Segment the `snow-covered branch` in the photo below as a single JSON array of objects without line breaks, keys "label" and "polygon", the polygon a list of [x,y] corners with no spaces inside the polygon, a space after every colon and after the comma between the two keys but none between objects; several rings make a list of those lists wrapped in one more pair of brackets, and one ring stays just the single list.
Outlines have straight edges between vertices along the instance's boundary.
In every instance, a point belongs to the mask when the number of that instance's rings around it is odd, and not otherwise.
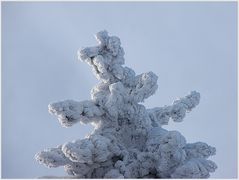
[{"label": "snow-covered branch", "polygon": [[199,104],[200,99],[200,95],[198,92],[194,91],[193,90],[190,94],[183,98],[181,98],[173,102],[174,103],[170,106],[158,107],[150,109],[148,109],[148,112],[150,117],[152,121],[159,124],[160,125],[167,125],[170,119],[170,117],[173,121],[177,122],[181,122],[186,115],[186,112],[190,112],[195,106]]},{"label": "snow-covered branch", "polygon": [[55,102],[57,103],[52,103],[48,105],[48,109],[51,114],[56,115],[59,121],[63,127],[69,127],[78,122],[80,122],[84,124],[92,122],[97,121],[100,116],[103,115],[103,111],[96,105],[91,101],[85,101],[79,102],[71,100],[64,100],[66,101]]}]

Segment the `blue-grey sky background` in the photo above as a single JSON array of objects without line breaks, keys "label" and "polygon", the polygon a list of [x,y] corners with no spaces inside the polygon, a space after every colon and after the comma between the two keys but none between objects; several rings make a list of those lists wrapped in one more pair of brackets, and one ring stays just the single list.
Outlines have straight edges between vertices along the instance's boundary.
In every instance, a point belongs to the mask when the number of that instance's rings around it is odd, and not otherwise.
[{"label": "blue-grey sky background", "polygon": [[201,93],[201,103],[188,114],[182,123],[171,122],[165,129],[178,130],[186,137],[188,142],[203,141],[217,148],[217,154],[211,159],[217,163],[219,169],[210,177],[215,178],[237,178],[237,2],[154,2],[148,3],[112,2],[90,3],[76,2],[69,3],[59,2],[2,2],[2,178],[33,178],[46,175],[65,175],[63,168],[49,169],[37,163],[34,159],[34,154],[41,150],[83,137],[92,131],[93,127],[77,124],[71,128],[62,128],[56,118],[48,113],[47,106],[51,102],[67,99],[86,100],[90,98],[90,90],[98,82],[93,75],[89,66],[77,60],[77,48],[95,45],[94,34],[99,31],[105,29],[112,35],[116,35],[120,37],[125,52],[126,66],[133,68],[137,74],[152,71],[159,76],[158,83],[159,87],[157,93],[145,101],[146,107],[154,107],[168,105],[178,97],[182,97],[192,90],[196,90]]}]

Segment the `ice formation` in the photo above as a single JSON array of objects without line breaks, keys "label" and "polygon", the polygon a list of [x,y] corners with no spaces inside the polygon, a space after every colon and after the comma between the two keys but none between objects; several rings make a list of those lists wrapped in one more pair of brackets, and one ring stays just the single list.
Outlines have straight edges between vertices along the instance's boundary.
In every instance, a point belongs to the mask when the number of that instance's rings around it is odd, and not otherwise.
[{"label": "ice formation", "polygon": [[210,146],[203,142],[187,143],[185,138],[177,131],[169,131],[161,127],[167,125],[170,119],[176,122],[181,122],[187,113],[191,111],[195,106],[199,104],[200,94],[195,91],[190,92],[187,96],[174,101],[172,105],[150,109],[146,109],[141,103],[147,98],[154,94],[157,89],[157,81],[158,77],[153,72],[149,72],[137,75],[131,68],[124,66],[124,52],[119,38],[115,36],[109,36],[106,30],[96,33],[96,38],[98,42],[97,46],[84,48],[78,51],[78,55],[79,59],[89,64],[92,68],[95,75],[100,81],[91,91],[91,100],[79,102],[73,100],[69,100],[53,103],[48,106],[50,113],[56,116],[63,127],[69,127],[78,122],[85,124],[90,123],[95,127],[94,131],[87,137],[60,145],[54,148],[44,150],[36,154],[36,160],[40,163],[48,167],[56,167],[63,166],[69,177],[76,178],[208,178],[211,172],[214,172],[217,167],[215,163],[209,160],[208,157],[215,154],[215,148]]}]

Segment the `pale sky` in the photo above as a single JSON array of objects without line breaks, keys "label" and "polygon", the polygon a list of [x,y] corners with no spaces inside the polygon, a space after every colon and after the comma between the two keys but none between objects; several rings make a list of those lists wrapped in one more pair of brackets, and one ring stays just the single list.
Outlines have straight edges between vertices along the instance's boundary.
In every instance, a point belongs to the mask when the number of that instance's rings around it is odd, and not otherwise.
[{"label": "pale sky", "polygon": [[217,148],[217,154],[211,158],[219,167],[211,178],[236,178],[237,174],[237,6],[236,2],[184,2],[122,3],[110,2],[98,3],[92,2],[88,3],[76,2],[72,3],[56,2],[52,3],[46,2],[2,2],[2,178],[33,178],[48,175],[65,175],[63,168],[49,169],[37,163],[34,159],[34,155],[41,150],[83,137],[93,129],[91,125],[84,126],[79,123],[70,128],[62,128],[57,119],[48,113],[47,109],[48,103],[65,99],[84,100],[90,99],[90,90],[97,82],[88,65],[77,60],[77,50],[81,47],[91,46],[97,44],[93,36],[98,31],[106,29],[110,35],[115,35],[121,38],[122,45],[125,51],[126,66],[131,67],[137,74],[152,71],[159,76],[158,82],[159,88],[155,95],[146,100],[144,104],[147,108],[169,105],[178,97],[183,97],[193,89],[201,93],[201,103],[188,114],[182,123],[171,123],[163,128],[180,131],[189,142],[203,141]]}]

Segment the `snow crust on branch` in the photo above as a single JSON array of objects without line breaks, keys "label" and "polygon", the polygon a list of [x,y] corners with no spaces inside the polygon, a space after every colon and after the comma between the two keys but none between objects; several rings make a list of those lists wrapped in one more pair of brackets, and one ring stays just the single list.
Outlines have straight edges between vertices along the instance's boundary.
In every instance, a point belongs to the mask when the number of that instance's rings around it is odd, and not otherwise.
[{"label": "snow crust on branch", "polygon": [[90,101],[85,101],[79,102],[71,100],[68,100],[59,102],[55,103],[52,103],[48,105],[48,109],[50,113],[57,116],[59,121],[63,127],[69,127],[78,122],[80,122],[84,124],[86,124],[95,120],[95,117],[100,117],[103,113],[101,109],[94,104],[94,102]]},{"label": "snow crust on branch", "polygon": [[36,154],[36,160],[40,163],[48,167],[56,167],[63,166],[70,178],[208,178],[211,172],[214,172],[217,167],[215,163],[207,159],[216,153],[215,148],[201,142],[191,143],[187,143],[186,139],[177,131],[169,131],[161,127],[167,125],[170,119],[176,122],[181,122],[185,117],[186,113],[190,111],[199,104],[200,98],[200,94],[194,91],[182,98],[175,100],[172,105],[147,109],[141,104],[147,98],[153,95],[156,91],[158,87],[157,82],[158,77],[152,71],[136,75],[131,68],[124,66],[124,52],[119,38],[115,36],[109,36],[107,31],[101,31],[96,34],[97,46],[83,48],[78,51],[78,56],[80,60],[89,64],[92,68],[94,74],[101,81],[91,91],[91,100],[78,102],[73,100],[67,100],[49,104],[48,108],[50,113],[57,116],[60,123],[63,127],[69,127],[78,122],[85,124],[90,123],[95,126],[94,131],[87,137],[63,144],[56,147],[44,150]]},{"label": "snow crust on branch", "polygon": [[159,107],[154,108],[152,109],[148,109],[148,112],[150,117],[152,121],[159,125],[167,125],[169,121],[170,117],[173,121],[177,122],[181,122],[185,116],[186,114],[186,112],[190,112],[195,106],[199,104],[200,99],[200,95],[198,92],[194,91],[193,90],[190,94],[183,98],[181,98],[177,100],[175,100],[171,106]]}]

